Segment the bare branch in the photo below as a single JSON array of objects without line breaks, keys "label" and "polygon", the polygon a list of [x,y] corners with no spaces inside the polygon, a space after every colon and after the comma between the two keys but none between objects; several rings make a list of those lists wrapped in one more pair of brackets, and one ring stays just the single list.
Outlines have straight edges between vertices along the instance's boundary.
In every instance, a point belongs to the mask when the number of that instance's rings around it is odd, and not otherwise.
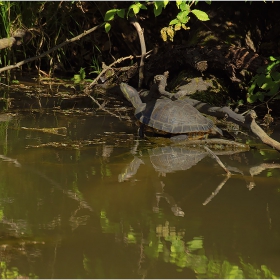
[{"label": "bare branch", "polygon": [[85,31],[81,34],[68,40],[68,39],[64,42],[45,52],[40,55],[33,57],[27,59],[17,63],[13,65],[5,66],[7,67],[0,68],[0,73],[6,71],[16,68],[18,68],[24,64],[31,62],[43,57],[52,52],[68,44],[76,41],[87,35],[96,30],[104,25],[104,22],[103,24],[96,26],[86,31]]}]

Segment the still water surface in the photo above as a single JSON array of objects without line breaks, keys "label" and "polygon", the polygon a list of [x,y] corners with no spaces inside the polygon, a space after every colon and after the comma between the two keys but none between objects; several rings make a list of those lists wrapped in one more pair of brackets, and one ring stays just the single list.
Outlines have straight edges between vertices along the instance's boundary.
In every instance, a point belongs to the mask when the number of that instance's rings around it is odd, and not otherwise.
[{"label": "still water surface", "polygon": [[[211,158],[204,153],[172,149],[168,147],[157,148],[146,141],[137,141],[135,137],[136,128],[127,125],[109,116],[67,116],[57,113],[43,114],[20,114],[9,122],[0,122],[0,216],[1,220],[0,241],[1,278],[27,277],[32,278],[265,278],[280,277],[280,170],[277,165],[266,166],[261,164],[273,162],[256,150],[220,156],[221,160],[227,165],[236,169],[227,181],[224,170]],[[60,135],[22,128],[36,128],[66,127]],[[274,164],[280,163],[278,155],[274,153]],[[257,169],[263,167],[259,172],[251,173]],[[54,143],[65,143],[63,147]],[[219,187],[222,182],[226,182],[223,187]]]}]

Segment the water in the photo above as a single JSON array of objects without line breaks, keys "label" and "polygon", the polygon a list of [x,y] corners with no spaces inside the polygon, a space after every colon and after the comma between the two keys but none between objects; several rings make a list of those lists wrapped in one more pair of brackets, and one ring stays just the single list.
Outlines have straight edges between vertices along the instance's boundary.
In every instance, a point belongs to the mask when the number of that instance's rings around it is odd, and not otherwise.
[{"label": "water", "polygon": [[[69,116],[58,113],[40,114],[18,114],[9,122],[0,122],[0,227],[0,238],[1,278],[15,278],[19,277],[42,278],[268,278],[280,276],[279,260],[280,254],[280,174],[278,154],[264,146],[262,150],[253,150],[219,157],[228,166],[234,167],[236,172],[229,178],[215,160],[203,153],[165,148],[158,148],[146,141],[136,141],[135,134],[136,128],[109,116]],[[58,135],[28,128],[47,128],[64,127]],[[264,167],[263,163],[274,163]],[[176,160],[180,155],[180,165]]]}]

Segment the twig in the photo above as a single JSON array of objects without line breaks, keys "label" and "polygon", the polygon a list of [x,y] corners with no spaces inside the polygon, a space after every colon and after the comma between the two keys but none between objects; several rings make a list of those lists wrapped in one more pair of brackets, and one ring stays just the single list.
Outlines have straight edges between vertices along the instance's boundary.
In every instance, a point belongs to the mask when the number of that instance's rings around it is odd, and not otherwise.
[{"label": "twig", "polygon": [[88,97],[92,99],[92,100],[99,108],[100,109],[115,117],[116,117],[121,120],[122,119],[127,119],[127,118],[120,116],[122,115],[117,115],[104,108],[104,106],[102,105],[94,98],[89,94],[88,93]]},{"label": "twig", "polygon": [[88,95],[90,94],[90,90],[94,85],[98,83],[98,81],[103,74],[110,68],[114,65],[120,63],[125,60],[130,59],[131,59],[132,61],[133,57],[132,55],[129,56],[120,58],[112,63],[108,66],[103,69],[98,76],[94,79],[92,83],[85,88],[84,92]]},{"label": "twig", "polygon": [[227,175],[227,176],[219,185],[211,195],[207,198],[203,204],[204,206],[208,204],[218,193],[228,180],[230,177],[230,175]]},{"label": "twig", "polygon": [[139,75],[138,88],[139,90],[142,86],[142,85],[144,78],[144,61],[146,54],[146,48],[144,36],[144,32],[139,23],[137,22],[135,17],[133,17],[131,21],[131,23],[135,28],[138,34],[140,42],[141,50],[141,57],[139,71]]},{"label": "twig", "polygon": [[101,27],[106,23],[103,23],[103,24],[96,26],[86,31],[85,31],[81,34],[68,40],[68,39],[64,42],[45,52],[40,55],[33,57],[27,59],[17,63],[13,65],[5,66],[7,67],[0,68],[0,73],[6,71],[16,68],[18,68],[24,64],[28,63],[43,57],[52,52],[68,44],[76,41],[87,35]]},{"label": "twig", "polygon": [[228,176],[232,175],[231,174],[231,173],[222,162],[217,155],[214,154],[213,151],[212,151],[206,146],[204,146],[204,148],[211,156],[211,157],[215,159],[220,166],[224,169]]}]

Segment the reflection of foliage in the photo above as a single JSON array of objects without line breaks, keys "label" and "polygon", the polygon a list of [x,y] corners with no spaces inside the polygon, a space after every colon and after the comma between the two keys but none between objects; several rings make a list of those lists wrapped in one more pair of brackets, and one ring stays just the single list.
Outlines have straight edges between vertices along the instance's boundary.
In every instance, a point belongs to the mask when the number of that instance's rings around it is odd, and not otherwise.
[{"label": "reflection of foliage", "polygon": [[9,268],[8,267],[7,263],[3,261],[0,262],[1,278],[4,279],[20,279],[18,278],[27,279],[29,278],[34,279],[38,279],[39,277],[31,273],[27,276],[23,275],[20,274],[19,271],[17,267],[13,267]]},{"label": "reflection of foliage", "polygon": [[[184,241],[185,230],[178,230],[167,221],[164,224],[160,223],[154,228],[150,228],[149,234],[145,242],[144,251],[146,256],[150,259],[161,259],[166,262],[176,265],[178,269],[189,268],[196,272],[198,278],[205,278],[240,279],[244,278],[267,279],[275,279],[278,277],[265,265],[263,265],[259,268],[249,263],[245,263],[241,257],[239,264],[234,264],[227,260],[222,260],[219,258],[207,257],[203,245],[203,237],[195,237],[189,241]],[[128,225],[124,225],[116,222],[111,222],[106,215],[106,211],[102,210],[100,215],[102,228],[104,233],[122,234],[126,243],[139,244],[143,243],[139,235],[137,235],[132,227]]]}]

